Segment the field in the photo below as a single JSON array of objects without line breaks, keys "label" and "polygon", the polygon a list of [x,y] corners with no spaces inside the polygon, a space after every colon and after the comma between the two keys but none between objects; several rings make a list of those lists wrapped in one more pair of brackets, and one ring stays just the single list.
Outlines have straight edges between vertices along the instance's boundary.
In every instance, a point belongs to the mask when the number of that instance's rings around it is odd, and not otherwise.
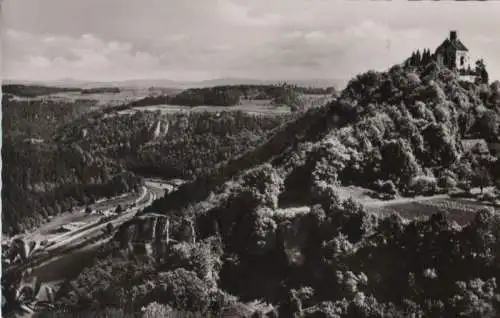
[{"label": "field", "polygon": [[138,111],[159,111],[163,113],[190,112],[212,112],[235,111],[242,111],[253,114],[276,115],[286,114],[290,113],[290,108],[285,106],[277,106],[261,103],[257,103],[253,104],[249,103],[235,106],[196,106],[196,107],[172,105],[160,105],[137,107],[127,110],[120,111],[119,114],[127,114],[134,113]]},{"label": "field", "polygon": [[74,103],[80,100],[90,100],[95,101],[96,106],[100,107],[109,106],[116,106],[131,102],[146,97],[151,93],[146,89],[121,88],[120,93],[96,93],[82,94],[79,92],[64,92],[34,97],[23,97],[15,96],[13,100],[25,101],[42,100],[56,100],[69,103]]},{"label": "field", "polygon": [[[291,111],[290,107],[283,105],[274,105],[271,100],[243,100],[239,105],[231,106],[197,106],[193,107],[189,106],[169,105],[170,104],[135,107],[131,109],[120,111],[119,114],[129,114],[138,111],[159,111],[163,113],[188,112],[204,112],[243,111],[251,114],[274,115],[289,114]],[[305,94],[301,96],[301,100],[305,108],[318,107],[327,104],[332,98],[328,95],[319,95]]]},{"label": "field", "polygon": [[[400,214],[403,218],[412,219],[428,217],[437,212],[442,212],[451,220],[456,221],[459,225],[464,225],[470,222],[474,217],[476,212],[481,208],[487,206],[478,202],[464,199],[446,198],[440,198],[422,201],[415,201],[404,203],[389,204],[384,206],[374,207],[370,207],[367,209],[380,215],[389,214],[396,212]],[[496,207],[495,211],[500,214],[500,208]]]},{"label": "field", "polygon": [[[395,213],[399,213],[403,218],[410,219],[426,218],[437,212],[444,212],[450,220],[454,220],[461,225],[466,224],[473,219],[476,211],[489,205],[472,199],[460,198],[451,198],[446,194],[440,194],[432,196],[419,196],[412,198],[404,197],[386,201],[373,198],[369,195],[370,190],[354,186],[340,187],[336,188],[338,194],[342,200],[351,198],[364,206],[367,211],[381,216]],[[496,206],[495,211],[500,214],[500,207]],[[480,189],[473,189],[472,193],[478,193]]]}]

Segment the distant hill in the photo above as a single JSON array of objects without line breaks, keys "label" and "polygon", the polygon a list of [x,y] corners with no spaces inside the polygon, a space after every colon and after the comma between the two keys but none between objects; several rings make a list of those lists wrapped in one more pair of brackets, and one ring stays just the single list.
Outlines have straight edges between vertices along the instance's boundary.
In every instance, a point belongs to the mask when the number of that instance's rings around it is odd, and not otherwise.
[{"label": "distant hill", "polygon": [[303,87],[311,87],[324,88],[334,86],[338,91],[344,88],[348,81],[347,79],[288,79],[266,80],[251,79],[239,78],[222,78],[216,79],[203,81],[196,83],[192,83],[198,87],[220,86],[237,85],[270,85],[284,83],[291,84]]},{"label": "distant hill", "polygon": [[77,88],[62,87],[50,86],[33,85],[15,84],[4,84],[2,87],[2,93],[10,94],[21,97],[35,97],[66,92],[80,92],[81,90]]},{"label": "distant hill", "polygon": [[59,87],[72,88],[115,87],[126,88],[146,88],[150,87],[177,88],[183,89],[216,86],[239,85],[268,85],[277,84],[285,82],[287,83],[305,87],[316,87],[321,88],[333,86],[338,90],[344,88],[347,83],[347,79],[286,79],[264,80],[245,78],[220,78],[211,80],[197,81],[179,81],[164,79],[144,79],[102,82],[94,81],[82,81],[71,79],[63,79],[52,81],[6,80],[2,81],[4,85],[9,84],[36,85],[55,86]]}]

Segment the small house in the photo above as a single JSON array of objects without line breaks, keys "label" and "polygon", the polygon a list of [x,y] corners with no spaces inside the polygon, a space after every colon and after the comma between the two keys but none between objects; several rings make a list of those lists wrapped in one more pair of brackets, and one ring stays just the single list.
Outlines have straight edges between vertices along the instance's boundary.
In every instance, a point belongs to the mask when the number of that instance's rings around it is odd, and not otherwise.
[{"label": "small house", "polygon": [[470,69],[470,62],[469,51],[467,47],[458,39],[457,31],[451,31],[448,39],[445,39],[443,43],[436,49],[435,54],[437,62],[449,68],[449,69],[464,70]]},{"label": "small house", "polygon": [[435,51],[434,56],[437,63],[446,67],[451,70],[457,71],[461,80],[469,82],[474,82],[476,76],[475,72],[471,68],[469,51],[467,47],[462,43],[458,37],[457,31],[451,31],[449,37],[443,41],[443,42]]},{"label": "small house", "polygon": [[482,155],[490,155],[490,151],[487,142],[483,139],[462,139],[461,143],[462,147],[464,153],[472,153]]}]

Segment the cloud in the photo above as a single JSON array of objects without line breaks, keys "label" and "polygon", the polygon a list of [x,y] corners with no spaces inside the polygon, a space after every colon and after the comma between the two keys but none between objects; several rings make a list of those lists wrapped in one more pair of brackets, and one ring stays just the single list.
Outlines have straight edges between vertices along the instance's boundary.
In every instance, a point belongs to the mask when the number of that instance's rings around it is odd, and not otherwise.
[{"label": "cloud", "polygon": [[217,6],[218,12],[222,19],[226,19],[228,21],[232,24],[238,26],[261,27],[278,26],[282,21],[282,16],[276,13],[252,14],[252,10],[250,6],[243,4],[239,4],[230,0],[217,0]]},{"label": "cloud", "polygon": [[220,77],[299,78],[346,78],[369,69],[384,69],[402,61],[417,48],[434,48],[447,36],[450,29],[459,29],[459,35],[470,50],[473,58],[484,57],[492,78],[500,76],[500,41],[496,35],[500,22],[497,18],[500,6],[435,3],[431,4],[399,2],[373,2],[310,0],[267,1],[261,0],[169,0],[144,0],[140,2],[124,0],[90,0],[83,2],[69,2],[65,0],[45,0],[41,3],[25,0],[5,2],[4,69],[3,73],[10,77],[32,79],[53,79],[69,77],[98,80],[136,78],[202,79]]},{"label": "cloud", "polygon": [[134,49],[131,43],[112,41],[106,42],[91,34],[84,34],[77,38],[53,35],[39,36],[25,32],[9,29],[6,33],[4,44],[5,72],[14,78],[33,78],[35,74],[42,79],[54,79],[71,76],[81,79],[102,78],[111,79],[141,75],[147,76],[149,72],[154,72],[159,65],[159,59],[147,52],[142,52]]}]

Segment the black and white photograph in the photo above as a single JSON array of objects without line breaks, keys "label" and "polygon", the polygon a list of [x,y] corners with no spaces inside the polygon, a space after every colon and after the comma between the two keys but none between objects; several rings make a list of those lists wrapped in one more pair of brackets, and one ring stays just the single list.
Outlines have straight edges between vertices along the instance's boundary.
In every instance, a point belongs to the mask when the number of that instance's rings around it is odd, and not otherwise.
[{"label": "black and white photograph", "polygon": [[1,317],[10,318],[279,318],[500,318],[500,1],[208,0],[0,0],[1,159]]}]

